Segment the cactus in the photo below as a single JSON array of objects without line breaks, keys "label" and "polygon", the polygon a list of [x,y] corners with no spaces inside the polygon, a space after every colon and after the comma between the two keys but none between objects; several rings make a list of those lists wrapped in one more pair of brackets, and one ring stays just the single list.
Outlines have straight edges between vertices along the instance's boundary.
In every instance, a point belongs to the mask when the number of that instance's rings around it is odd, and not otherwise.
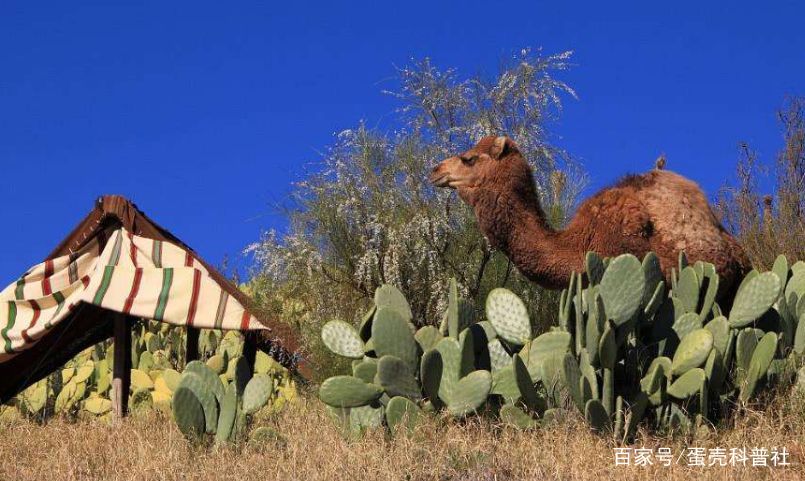
[{"label": "cactus", "polygon": [[397,312],[404,321],[409,322],[413,319],[413,315],[408,303],[404,296],[396,287],[386,284],[376,289],[374,299],[375,305],[378,310],[385,308]]},{"label": "cactus", "polygon": [[[174,393],[174,398],[180,389],[185,388],[193,392],[203,409],[205,418],[206,433],[214,433],[217,426],[218,410],[218,406],[211,382],[198,375],[196,371],[186,371],[183,374],[178,388]],[[220,384],[220,380],[211,371],[207,370],[214,378],[215,382]],[[208,368],[204,367],[205,371]]]},{"label": "cactus", "polygon": [[388,396],[394,397],[400,396],[415,400],[421,399],[420,385],[409,368],[401,359],[391,355],[386,355],[379,359],[377,366],[376,383],[382,386]]},{"label": "cactus", "polygon": [[110,412],[112,408],[112,404],[110,400],[104,398],[97,395],[92,395],[84,401],[84,408],[86,411],[99,416]]},{"label": "cactus", "polygon": [[776,333],[772,332],[768,332],[760,339],[755,348],[750,361],[748,372],[740,393],[739,399],[743,402],[747,402],[754,393],[757,386],[758,381],[764,377],[768,371],[776,351],[778,342],[778,337]]},{"label": "cactus", "polygon": [[377,361],[369,357],[368,360],[360,362],[353,367],[353,376],[361,379],[365,382],[370,383],[374,382],[375,376],[377,375],[378,365]]},{"label": "cactus", "polygon": [[415,340],[412,325],[396,311],[385,307],[378,307],[372,327],[372,339],[374,343],[374,348],[378,358],[387,355],[396,356],[408,365],[411,372],[415,372],[419,362],[418,345]]},{"label": "cactus", "polygon": [[397,396],[390,399],[385,410],[386,422],[392,434],[396,434],[399,430],[404,429],[410,432],[415,428],[421,417],[421,411],[417,404],[406,398]]},{"label": "cactus", "polygon": [[604,273],[605,268],[601,257],[594,252],[587,252],[585,259],[585,266],[588,282],[593,285],[599,284]]},{"label": "cactus", "polygon": [[[581,371],[574,355],[568,353],[564,355],[563,364],[563,368],[562,373],[564,382],[570,392],[572,398],[580,410],[585,409],[586,400],[583,392],[582,383],[585,379],[582,375]],[[587,397],[588,399],[592,397],[592,391],[590,387],[590,393]]]},{"label": "cactus", "polygon": [[541,376],[541,368],[545,360],[555,355],[563,356],[565,352],[569,351],[572,341],[572,337],[570,333],[561,331],[553,331],[542,334],[525,345],[520,352],[520,355],[523,359],[534,382],[538,381]]},{"label": "cactus", "polygon": [[781,286],[780,280],[774,272],[766,272],[751,278],[747,277],[740,286],[728,318],[731,327],[736,328],[743,327],[762,316],[778,298]]},{"label": "cactus", "polygon": [[499,414],[502,422],[520,429],[529,429],[535,427],[537,423],[529,414],[525,412],[519,407],[512,404],[508,404],[501,407]]},{"label": "cactus", "polygon": [[[575,272],[567,289],[561,292],[557,327],[532,340],[531,323],[522,300],[506,289],[493,289],[486,301],[487,320],[477,323],[470,303],[458,297],[456,281],[450,281],[447,307],[438,330],[431,326],[415,331],[410,321],[409,306],[397,289],[384,286],[376,296],[376,303],[351,336],[362,349],[353,351],[352,376],[337,376],[324,382],[319,393],[351,435],[385,421],[392,433],[399,429],[400,412],[430,413],[446,407],[449,414],[459,418],[479,411],[498,415],[504,423],[526,428],[538,424],[532,414],[542,415],[544,425],[553,421],[566,392],[596,432],[612,432],[617,439],[632,440],[640,421],[648,417],[659,429],[691,428],[724,413],[712,401],[750,400],[761,380],[776,382],[793,377],[783,358],[790,349],[805,351],[805,312],[805,263],[789,270],[785,260],[779,258],[772,273],[751,272],[740,286],[733,309],[725,318],[715,299],[720,284],[714,265],[699,261],[689,266],[683,253],[667,290],[657,256],[649,254],[641,262],[628,254],[609,260],[589,253],[585,259],[585,277]],[[628,379],[640,379],[639,389],[625,384]],[[734,365],[738,376],[729,375]]]},{"label": "cactus", "polygon": [[494,339],[487,344],[488,353],[489,352],[491,368],[493,373],[511,365],[512,359],[511,355],[506,350],[502,344],[498,339]]},{"label": "cactus", "polygon": [[242,407],[245,414],[252,414],[258,411],[266,405],[274,389],[273,383],[273,379],[269,376],[265,374],[256,374],[247,384],[243,394]]},{"label": "cactus", "polygon": [[805,312],[802,312],[799,317],[798,324],[796,330],[793,345],[794,352],[801,355],[805,353]]},{"label": "cactus", "polygon": [[414,336],[422,351],[423,352],[433,349],[443,336],[435,326],[424,326],[417,331]]},{"label": "cactus", "polygon": [[677,375],[681,375],[691,369],[701,366],[707,359],[713,347],[714,342],[712,333],[706,329],[698,329],[691,332],[684,337],[678,346],[672,362],[672,374]]},{"label": "cactus", "polygon": [[181,432],[189,439],[198,439],[205,431],[205,414],[201,404],[195,393],[188,388],[180,385],[174,393],[173,402],[173,412],[174,418]]},{"label": "cactus", "polygon": [[715,348],[724,356],[727,350],[727,345],[730,335],[730,327],[726,317],[720,316],[713,319],[703,327],[712,333],[714,349]]},{"label": "cactus", "polygon": [[612,422],[610,417],[603,404],[599,401],[595,399],[591,399],[586,403],[584,412],[585,418],[592,428],[594,430],[600,432],[608,431],[612,429]]},{"label": "cactus", "polygon": [[319,392],[320,399],[326,404],[335,407],[349,408],[363,406],[368,404],[380,398],[383,392],[381,387],[371,383],[367,383],[360,379],[352,376],[335,376],[324,381],[321,386]]},{"label": "cactus", "polygon": [[681,302],[685,312],[695,312],[699,302],[700,279],[698,277],[694,268],[689,266],[681,271],[674,294]]},{"label": "cactus", "polygon": [[689,370],[683,374],[668,387],[667,393],[677,399],[685,399],[699,392],[700,387],[706,380],[706,375],[704,370],[700,368],[695,368]]},{"label": "cactus", "polygon": [[451,391],[449,397],[445,399],[448,411],[453,415],[457,417],[462,417],[479,409],[486,400],[491,389],[492,380],[491,375],[488,371],[479,370],[471,373],[459,380]]},{"label": "cactus", "polygon": [[546,403],[539,395],[536,390],[526,367],[518,354],[513,355],[513,362],[512,366],[515,380],[523,402],[530,411],[540,414],[547,408]]},{"label": "cactus", "polygon": [[322,327],[321,338],[325,345],[334,353],[345,357],[359,359],[363,357],[364,349],[364,343],[361,339],[357,331],[350,325],[345,322],[336,320],[327,323]]},{"label": "cactus", "polygon": [[489,292],[486,302],[486,312],[487,318],[493,326],[497,334],[506,341],[515,345],[523,345],[531,339],[532,335],[530,320],[524,303],[512,292],[504,288],[496,288]]},{"label": "cactus", "polygon": [[364,406],[355,407],[350,410],[350,428],[355,432],[360,432],[366,429],[372,429],[381,426],[384,416],[384,407],[378,403],[372,403]]},{"label": "cactus", "polygon": [[613,259],[605,271],[600,283],[600,294],[603,300],[607,316],[610,320],[614,321],[616,325],[620,325],[630,320],[640,305],[645,287],[645,279],[640,261],[631,254],[624,254]]},{"label": "cactus", "polygon": [[[221,381],[215,372],[214,372],[203,363],[199,361],[193,361],[188,363],[183,374],[183,377],[190,373],[197,375],[214,396],[216,401],[220,403],[224,394],[224,387]],[[202,399],[202,405],[204,405],[204,399]],[[205,414],[206,412],[206,405],[205,407]]]},{"label": "cactus", "polygon": [[439,395],[440,387],[443,377],[443,369],[444,367],[440,351],[434,349],[426,352],[421,358],[420,377],[422,385],[422,390],[426,398],[437,405],[440,404]]},{"label": "cactus", "polygon": [[689,312],[680,316],[673,324],[672,328],[680,339],[684,339],[689,333],[699,330],[703,327],[700,316],[694,312]]}]

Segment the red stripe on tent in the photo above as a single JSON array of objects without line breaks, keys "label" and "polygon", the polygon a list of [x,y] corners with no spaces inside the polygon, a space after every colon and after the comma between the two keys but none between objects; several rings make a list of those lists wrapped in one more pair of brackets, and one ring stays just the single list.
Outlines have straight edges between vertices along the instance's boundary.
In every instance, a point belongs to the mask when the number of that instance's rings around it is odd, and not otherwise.
[{"label": "red stripe on tent", "polygon": [[143,270],[144,269],[140,268],[135,269],[134,277],[132,285],[131,290],[127,298],[123,308],[123,314],[129,314],[133,305],[134,300],[138,294],[143,274]]},{"label": "red stripe on tent", "polygon": [[249,326],[250,317],[251,317],[248,311],[244,310],[241,321],[240,330],[247,330]]},{"label": "red stripe on tent", "polygon": [[135,267],[138,267],[137,256],[137,248],[134,242],[134,234],[130,232],[129,231],[128,235],[130,242],[130,256],[133,263]]},{"label": "red stripe on tent", "polygon": [[38,303],[34,300],[29,300],[29,302],[33,311],[33,316],[31,321],[28,327],[21,332],[21,336],[25,341],[27,343],[32,343],[33,341],[30,337],[27,332],[32,328],[33,328],[40,316],[41,312],[41,308]]},{"label": "red stripe on tent", "polygon": [[198,300],[199,296],[200,287],[201,275],[200,271],[196,270],[194,271],[193,288],[190,303],[188,311],[188,315],[186,325],[191,326],[193,325],[193,321],[196,313]]},{"label": "red stripe on tent", "polygon": [[54,272],[54,265],[53,260],[47,260],[45,263],[45,269],[44,278],[42,281],[42,285],[43,295],[47,296],[52,294],[52,290],[51,286],[50,279]]},{"label": "red stripe on tent", "polygon": [[185,266],[187,267],[191,267],[193,266],[193,262],[194,260],[191,254],[191,253],[186,251],[185,262]]}]

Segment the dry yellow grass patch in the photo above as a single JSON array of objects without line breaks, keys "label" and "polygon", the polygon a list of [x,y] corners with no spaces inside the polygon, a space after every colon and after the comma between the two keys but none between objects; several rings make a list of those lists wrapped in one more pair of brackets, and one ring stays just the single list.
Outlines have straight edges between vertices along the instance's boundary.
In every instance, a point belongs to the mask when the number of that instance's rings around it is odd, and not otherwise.
[{"label": "dry yellow grass patch", "polygon": [[[317,400],[304,401],[275,418],[260,421],[275,427],[285,438],[286,444],[244,445],[237,449],[220,450],[189,446],[171,421],[156,414],[131,418],[116,427],[97,422],[69,422],[59,419],[42,426],[23,421],[0,429],[0,480],[62,481],[75,480],[317,480],[321,479],[374,480],[402,480],[623,479],[752,479],[805,480],[805,398],[791,395],[781,397],[763,412],[746,412],[738,417],[732,430],[693,437],[661,438],[642,433],[634,447],[669,447],[682,460],[671,466],[614,466],[614,442],[592,434],[575,414],[561,424],[549,429],[522,432],[477,419],[462,424],[433,418],[410,437],[388,438],[378,431],[354,442],[343,439]],[[787,447],[791,466],[784,468],[688,467],[684,455],[686,447]]]}]

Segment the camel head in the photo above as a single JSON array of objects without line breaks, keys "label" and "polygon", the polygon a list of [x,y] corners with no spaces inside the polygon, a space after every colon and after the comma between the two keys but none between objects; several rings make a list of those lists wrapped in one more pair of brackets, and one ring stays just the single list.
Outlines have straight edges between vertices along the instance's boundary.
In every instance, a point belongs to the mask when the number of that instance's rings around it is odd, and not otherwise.
[{"label": "camel head", "polygon": [[434,168],[430,176],[431,183],[438,187],[446,187],[457,190],[460,197],[470,205],[474,205],[480,194],[528,194],[533,192],[533,179],[530,167],[522,156],[516,143],[506,136],[488,136],[483,138],[472,148],[456,156],[447,158]]}]

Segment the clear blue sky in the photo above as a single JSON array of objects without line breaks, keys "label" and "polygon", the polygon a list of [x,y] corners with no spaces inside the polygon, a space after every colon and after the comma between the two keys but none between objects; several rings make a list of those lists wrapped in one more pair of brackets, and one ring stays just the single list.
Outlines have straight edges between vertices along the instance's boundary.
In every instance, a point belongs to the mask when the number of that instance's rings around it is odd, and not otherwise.
[{"label": "clear blue sky", "polygon": [[271,206],[285,197],[293,180],[301,179],[338,130],[355,126],[360,119],[389,130],[395,102],[379,91],[390,86],[395,66],[429,55],[437,65],[458,67],[460,73],[495,72],[501,58],[525,46],[541,46],[549,53],[574,49],[576,68],[562,77],[578,90],[579,100],[568,100],[563,118],[552,127],[560,144],[581,160],[592,176],[593,188],[604,186],[625,172],[647,169],[661,150],[668,154],[669,167],[701,182],[710,196],[732,174],[739,140],[748,140],[769,160],[780,146],[780,133],[773,114],[788,94],[805,95],[805,6],[797,1],[753,2],[633,2],[476,2],[260,2],[38,2],[5,0],[0,8],[0,201],[4,230],[0,238],[0,282],[3,286],[44,257],[90,208],[99,193],[123,193],[215,264],[226,255],[235,257],[265,229],[284,225]]}]

